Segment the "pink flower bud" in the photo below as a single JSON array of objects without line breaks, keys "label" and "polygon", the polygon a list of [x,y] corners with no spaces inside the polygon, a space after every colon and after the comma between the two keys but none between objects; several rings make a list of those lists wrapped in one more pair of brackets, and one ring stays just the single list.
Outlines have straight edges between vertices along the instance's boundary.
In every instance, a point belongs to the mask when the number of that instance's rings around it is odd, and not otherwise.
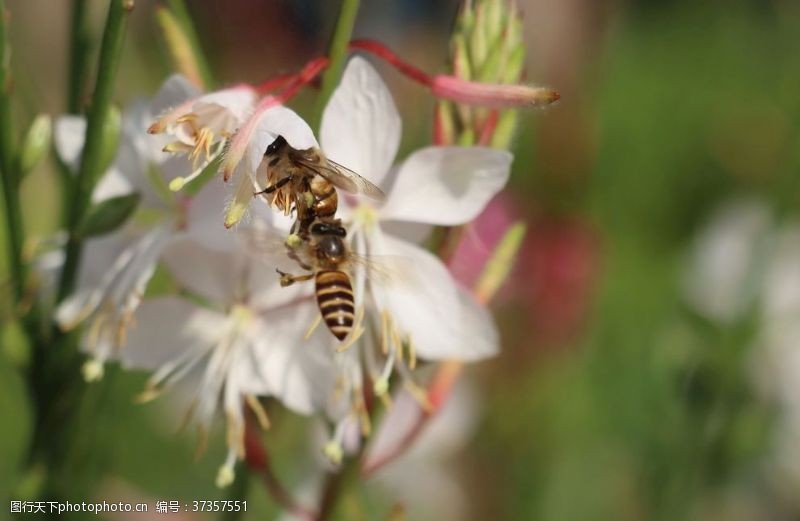
[{"label": "pink flower bud", "polygon": [[432,80],[430,87],[433,94],[438,97],[448,99],[462,104],[497,108],[532,107],[550,104],[560,99],[559,93],[551,89],[542,87],[532,87],[524,85],[492,84],[465,81],[454,76],[442,75],[435,75]]}]

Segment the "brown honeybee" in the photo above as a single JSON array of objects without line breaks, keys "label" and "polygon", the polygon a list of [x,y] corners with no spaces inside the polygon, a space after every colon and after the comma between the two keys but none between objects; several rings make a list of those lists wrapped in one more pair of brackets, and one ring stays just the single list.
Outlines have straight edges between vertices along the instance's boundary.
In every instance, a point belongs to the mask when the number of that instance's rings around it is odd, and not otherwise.
[{"label": "brown honeybee", "polygon": [[266,197],[269,203],[288,215],[294,207],[297,213],[297,230],[307,230],[316,218],[333,218],[338,208],[338,198],[335,188],[339,188],[349,193],[362,194],[377,200],[382,200],[386,197],[379,188],[356,173],[325,157],[320,150],[313,148],[298,150],[291,147],[283,137],[279,137],[267,147],[264,157],[267,167],[267,187],[253,195],[261,195]]}]

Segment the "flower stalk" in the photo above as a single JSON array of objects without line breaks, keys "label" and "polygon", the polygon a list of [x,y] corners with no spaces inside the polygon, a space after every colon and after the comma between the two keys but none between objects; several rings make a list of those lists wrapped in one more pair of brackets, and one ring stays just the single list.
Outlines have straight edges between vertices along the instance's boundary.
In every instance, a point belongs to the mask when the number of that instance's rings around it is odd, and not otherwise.
[{"label": "flower stalk", "polygon": [[69,61],[70,65],[68,81],[67,104],[68,113],[77,114],[82,112],[83,99],[85,95],[86,81],[88,66],[88,59],[91,47],[91,37],[88,25],[87,6],[87,0],[73,0],[72,6],[71,23],[70,54]]},{"label": "flower stalk", "polygon": [[321,91],[318,97],[313,126],[318,128],[322,117],[323,110],[341,77],[348,50],[348,46],[353,30],[360,4],[360,0],[343,0],[340,10],[338,19],[329,50],[328,56],[330,60],[330,65],[323,76]]},{"label": "flower stalk", "polygon": [[111,100],[116,74],[120,60],[125,31],[127,16],[133,8],[133,0],[113,0],[110,5],[102,42],[96,84],[88,117],[85,146],[81,158],[80,167],[72,189],[72,200],[67,212],[66,227],[69,233],[64,267],[60,281],[57,299],[62,300],[73,291],[81,254],[82,242],[76,231],[89,205],[91,193],[101,171],[103,158],[107,151],[103,150],[103,130],[111,111]]},{"label": "flower stalk", "polygon": [[[41,331],[28,328],[32,343],[31,356],[27,378],[34,409],[33,428],[27,462],[30,468],[40,468],[43,472],[43,481],[36,497],[51,500],[62,500],[72,496],[82,483],[69,465],[81,449],[75,426],[87,420],[76,413],[76,404],[82,403],[85,388],[79,372],[81,360],[75,349],[76,335],[64,335],[49,325]],[[79,266],[82,240],[78,229],[90,205],[90,194],[108,156],[107,151],[108,143],[104,135],[111,112],[111,98],[115,74],[120,58],[127,14],[133,7],[132,0],[113,0],[110,5],[102,45],[94,95],[89,111],[87,138],[76,179],[67,186],[69,192],[66,198],[70,203],[64,214],[69,236],[66,248],[66,256],[58,291],[59,300],[73,292]],[[79,34],[73,30],[72,37],[77,39]]]},{"label": "flower stalk", "polygon": [[22,256],[23,252],[24,234],[19,196],[20,173],[17,169],[18,163],[11,109],[11,92],[13,85],[10,67],[11,52],[9,47],[7,26],[8,16],[4,0],[0,0],[0,169],[5,211],[4,219],[7,227],[8,253],[8,260],[16,304],[21,302],[24,296],[25,289],[26,271]]}]

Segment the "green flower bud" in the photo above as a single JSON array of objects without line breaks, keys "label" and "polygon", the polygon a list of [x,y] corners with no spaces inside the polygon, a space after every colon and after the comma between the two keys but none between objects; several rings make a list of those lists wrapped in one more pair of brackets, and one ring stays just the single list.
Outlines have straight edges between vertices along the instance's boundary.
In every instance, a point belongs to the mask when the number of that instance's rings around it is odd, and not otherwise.
[{"label": "green flower bud", "polygon": [[20,175],[23,176],[32,171],[46,154],[51,145],[52,135],[52,121],[50,116],[46,114],[40,114],[32,122],[24,139],[21,150],[19,168]]},{"label": "green flower bud", "polygon": [[520,221],[513,224],[506,232],[496,247],[485,267],[475,287],[474,293],[480,302],[489,302],[506,280],[514,265],[519,250],[526,232],[526,225]]},{"label": "green flower bud", "polygon": [[115,158],[119,146],[121,122],[121,114],[117,107],[112,105],[109,109],[106,119],[103,126],[101,151],[99,164],[100,166],[99,171],[101,176],[111,166]]},{"label": "green flower bud", "polygon": [[[522,21],[520,12],[513,0],[474,0],[465,1],[457,19],[456,28],[451,40],[452,52],[452,64],[454,76],[460,79],[496,85],[504,84],[512,88],[518,86],[521,80],[525,61],[525,49],[522,37]],[[457,136],[456,142],[463,145],[473,144],[479,135],[483,136],[488,131],[484,127],[489,112],[465,107],[463,103],[456,103],[452,112],[452,125]],[[501,134],[495,138],[493,133],[490,137],[491,146],[508,147],[518,118],[503,111],[498,116],[496,132]],[[533,94],[521,87],[513,92]],[[547,98],[548,104],[553,99]]]},{"label": "green flower bud", "polygon": [[203,86],[201,67],[196,56],[189,36],[171,11],[164,7],[158,6],[155,12],[155,18],[164,36],[165,42],[175,69],[183,75],[193,84],[199,87]]},{"label": "green flower bud", "polygon": [[490,143],[493,148],[502,149],[507,149],[510,147],[516,128],[518,117],[517,111],[511,110],[501,112]]}]

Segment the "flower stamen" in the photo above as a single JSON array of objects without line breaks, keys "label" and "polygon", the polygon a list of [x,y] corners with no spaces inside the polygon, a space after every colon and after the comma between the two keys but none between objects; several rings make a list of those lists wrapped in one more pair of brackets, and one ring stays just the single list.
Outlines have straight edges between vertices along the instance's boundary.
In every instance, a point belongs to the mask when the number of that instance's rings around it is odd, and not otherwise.
[{"label": "flower stamen", "polygon": [[258,398],[248,393],[245,398],[248,405],[253,412],[259,424],[264,431],[270,428],[271,424],[266,411],[258,399]]},{"label": "flower stamen", "polygon": [[236,461],[236,454],[233,450],[229,450],[228,454],[225,461],[218,471],[215,481],[215,485],[219,488],[225,488],[231,485],[235,479],[235,473],[234,469]]}]

